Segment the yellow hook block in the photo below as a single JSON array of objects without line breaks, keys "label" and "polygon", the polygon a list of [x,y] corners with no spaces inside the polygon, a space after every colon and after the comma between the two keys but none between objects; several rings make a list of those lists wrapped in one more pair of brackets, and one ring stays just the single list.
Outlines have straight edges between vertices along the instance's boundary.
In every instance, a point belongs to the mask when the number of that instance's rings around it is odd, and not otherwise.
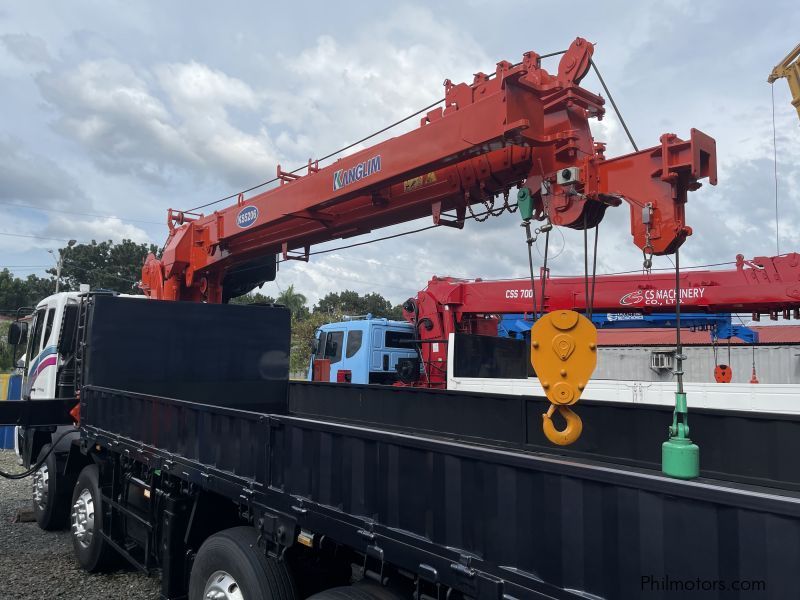
[{"label": "yellow hook block", "polygon": [[[564,445],[574,442],[580,435],[582,427],[580,419],[574,412],[566,408],[578,401],[596,366],[597,360],[597,332],[590,320],[577,312],[566,310],[559,310],[543,315],[533,326],[531,332],[531,361],[548,399],[554,405],[543,418],[543,427],[546,435],[553,443]],[[559,433],[553,425],[551,419],[555,406],[559,406],[559,412],[567,422],[567,428]]]}]

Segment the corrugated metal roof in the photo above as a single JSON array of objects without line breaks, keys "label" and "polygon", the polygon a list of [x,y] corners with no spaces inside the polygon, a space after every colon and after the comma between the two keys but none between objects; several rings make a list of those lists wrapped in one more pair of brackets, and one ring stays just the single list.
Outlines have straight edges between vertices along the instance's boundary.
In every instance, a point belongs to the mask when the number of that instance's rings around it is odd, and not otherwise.
[{"label": "corrugated metal roof", "polygon": [[[598,343],[602,346],[651,346],[674,345],[675,341],[675,330],[665,328],[661,329],[644,328],[640,329],[598,329]],[[759,334],[759,344],[793,344],[800,343],[800,325],[781,325],[779,326],[750,326]],[[681,342],[686,345],[710,345],[710,333],[706,331],[697,331],[681,330]],[[731,340],[731,344],[744,344],[741,340],[735,338]],[[727,345],[727,340],[720,340],[720,344]]]}]

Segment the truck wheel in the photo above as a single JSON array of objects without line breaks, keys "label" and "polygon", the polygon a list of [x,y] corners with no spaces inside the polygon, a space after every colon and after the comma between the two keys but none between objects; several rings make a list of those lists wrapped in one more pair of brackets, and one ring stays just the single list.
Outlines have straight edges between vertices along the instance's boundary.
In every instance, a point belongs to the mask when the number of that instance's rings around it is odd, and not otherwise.
[{"label": "truck wheel", "polygon": [[194,561],[190,575],[189,600],[295,600],[296,596],[293,581],[284,563],[267,557],[257,544],[257,531],[248,525],[225,530],[211,536],[202,544]]},{"label": "truck wheel", "polygon": [[[69,511],[69,495],[68,483],[58,475],[58,468],[55,453],[50,452],[42,466],[33,475],[33,509],[36,522],[42,530],[57,530],[66,528]],[[50,451],[51,445],[47,444],[41,448],[37,459],[37,463]]]},{"label": "truck wheel", "polygon": [[88,572],[97,572],[110,567],[116,554],[101,534],[103,525],[103,511],[101,493],[99,485],[99,470],[97,465],[88,465],[82,469],[78,477],[72,493],[71,528],[73,547],[80,566]]}]

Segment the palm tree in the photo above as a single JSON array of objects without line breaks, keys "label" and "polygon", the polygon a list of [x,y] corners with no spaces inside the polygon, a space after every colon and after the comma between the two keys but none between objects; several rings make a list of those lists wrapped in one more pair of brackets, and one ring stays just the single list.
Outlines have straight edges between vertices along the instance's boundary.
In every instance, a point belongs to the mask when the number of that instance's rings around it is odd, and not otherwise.
[{"label": "palm tree", "polygon": [[295,292],[293,285],[289,285],[285,290],[281,292],[277,298],[277,303],[287,307],[295,318],[298,318],[308,311],[306,306],[307,298],[302,294],[298,292]]}]

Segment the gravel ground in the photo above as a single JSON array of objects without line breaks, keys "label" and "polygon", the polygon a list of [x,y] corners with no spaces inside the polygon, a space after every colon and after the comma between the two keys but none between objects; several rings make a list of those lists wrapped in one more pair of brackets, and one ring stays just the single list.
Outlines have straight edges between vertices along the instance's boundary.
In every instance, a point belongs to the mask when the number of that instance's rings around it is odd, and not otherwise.
[{"label": "gravel ground", "polygon": [[[107,574],[88,574],[79,567],[74,557],[69,532],[44,532],[34,523],[12,523],[18,509],[31,507],[31,479],[11,480],[0,478],[0,572],[4,576],[0,596],[4,599],[44,599],[55,598],[73,600],[156,600],[159,596],[159,581],[134,571],[122,570]],[[13,451],[0,450],[0,470],[11,473],[20,470]]]}]

